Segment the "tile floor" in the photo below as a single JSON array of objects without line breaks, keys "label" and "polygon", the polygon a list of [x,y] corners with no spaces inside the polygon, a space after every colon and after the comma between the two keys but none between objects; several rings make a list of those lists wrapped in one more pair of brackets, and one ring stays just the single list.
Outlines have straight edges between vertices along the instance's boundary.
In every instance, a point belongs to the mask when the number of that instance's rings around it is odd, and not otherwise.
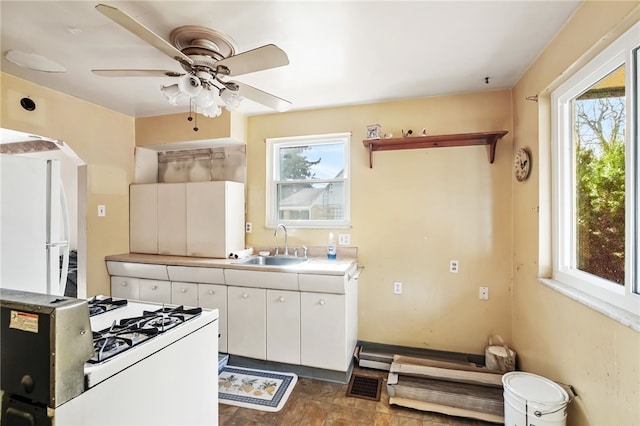
[{"label": "tile floor", "polygon": [[292,394],[282,410],[274,413],[242,408],[223,404],[219,404],[219,425],[224,426],[276,425],[281,426],[296,425],[339,426],[372,425],[406,426],[449,425],[469,425],[482,426],[495,424],[476,420],[449,416],[390,405],[386,385],[387,372],[356,367],[353,373],[384,377],[380,402],[346,396],[348,384],[340,384],[305,378],[299,378]]}]

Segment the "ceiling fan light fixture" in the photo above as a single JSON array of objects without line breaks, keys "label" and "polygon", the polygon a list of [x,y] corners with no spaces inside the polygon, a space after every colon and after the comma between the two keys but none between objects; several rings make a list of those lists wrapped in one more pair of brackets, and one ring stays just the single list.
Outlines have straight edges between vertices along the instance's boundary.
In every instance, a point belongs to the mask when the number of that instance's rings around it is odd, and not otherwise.
[{"label": "ceiling fan light fixture", "polygon": [[177,105],[177,101],[178,101],[182,94],[177,83],[169,86],[161,86],[161,91],[166,98],[169,102],[169,103],[173,105]]},{"label": "ceiling fan light fixture", "polygon": [[210,106],[199,111],[198,112],[205,116],[209,118],[214,118],[218,116],[222,113],[221,107],[214,103]]},{"label": "ceiling fan light fixture", "polygon": [[200,92],[200,94],[194,98],[195,103],[197,107],[204,109],[211,107],[215,103],[216,99],[215,93],[209,89],[205,89]]},{"label": "ceiling fan light fixture", "polygon": [[178,86],[181,93],[188,97],[194,97],[199,95],[202,90],[202,85],[200,80],[197,76],[190,74],[186,74],[178,78]]},{"label": "ceiling fan light fixture", "polygon": [[227,110],[234,111],[238,108],[240,104],[243,99],[237,92],[227,89],[223,89],[220,94],[220,97],[225,104]]}]

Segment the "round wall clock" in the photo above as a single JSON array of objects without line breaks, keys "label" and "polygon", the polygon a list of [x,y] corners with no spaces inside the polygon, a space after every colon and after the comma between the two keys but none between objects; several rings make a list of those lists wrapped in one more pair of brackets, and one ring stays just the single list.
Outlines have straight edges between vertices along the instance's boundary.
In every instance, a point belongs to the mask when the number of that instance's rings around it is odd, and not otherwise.
[{"label": "round wall clock", "polygon": [[529,175],[530,171],[531,162],[530,155],[525,148],[520,148],[516,153],[514,160],[514,172],[515,176],[518,181],[523,181],[527,179]]}]

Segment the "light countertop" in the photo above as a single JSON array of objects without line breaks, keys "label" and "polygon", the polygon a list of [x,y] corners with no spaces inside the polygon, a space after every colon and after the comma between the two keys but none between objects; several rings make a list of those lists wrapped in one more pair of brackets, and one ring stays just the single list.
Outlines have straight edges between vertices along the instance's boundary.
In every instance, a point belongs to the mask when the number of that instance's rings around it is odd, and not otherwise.
[{"label": "light countertop", "polygon": [[309,261],[301,264],[284,266],[273,266],[244,264],[240,263],[243,259],[226,259],[160,255],[129,253],[105,256],[105,261],[128,262],[135,263],[158,264],[176,266],[208,267],[215,268],[261,271],[330,275],[343,275],[352,272],[357,265],[357,258],[346,255],[342,255],[339,251],[337,259],[330,260],[325,257],[309,257]]}]

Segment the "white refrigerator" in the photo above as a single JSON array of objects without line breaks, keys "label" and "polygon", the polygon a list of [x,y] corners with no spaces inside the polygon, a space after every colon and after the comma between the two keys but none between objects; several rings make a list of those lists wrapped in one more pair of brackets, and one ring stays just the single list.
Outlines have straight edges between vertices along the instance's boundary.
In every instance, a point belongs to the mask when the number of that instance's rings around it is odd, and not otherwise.
[{"label": "white refrigerator", "polygon": [[60,163],[56,160],[45,160],[16,155],[0,154],[0,287],[56,295],[64,295],[66,283],[69,258],[69,236],[68,214],[60,174]]}]

